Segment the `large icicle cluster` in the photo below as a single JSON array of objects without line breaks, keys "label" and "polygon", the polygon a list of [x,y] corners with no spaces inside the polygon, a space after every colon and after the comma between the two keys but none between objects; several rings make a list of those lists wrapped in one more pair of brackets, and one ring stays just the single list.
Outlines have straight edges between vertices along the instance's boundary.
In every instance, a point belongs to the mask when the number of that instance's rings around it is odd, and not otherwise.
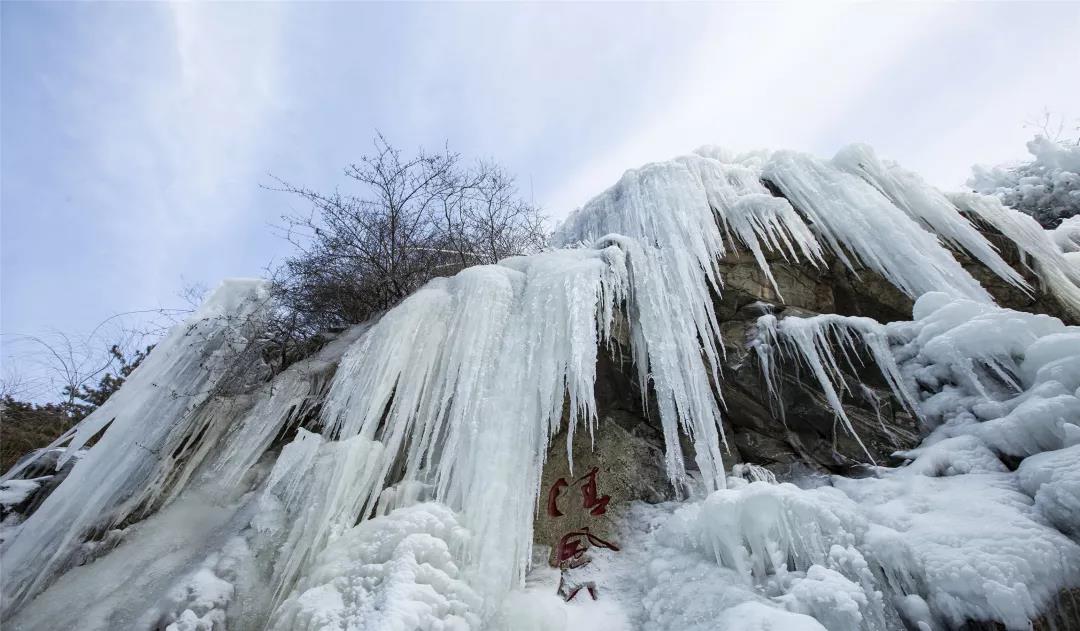
[{"label": "large icicle cluster", "polygon": [[[609,586],[629,622],[614,629],[804,629],[861,630],[957,628],[971,620],[1000,621],[1009,629],[1025,630],[1041,614],[1069,629],[1075,621],[1053,617],[1060,592],[1080,585],[1080,547],[1076,539],[1080,513],[1080,330],[1048,316],[1018,312],[931,292],[917,300],[914,321],[883,324],[864,318],[824,315],[807,318],[762,316],[757,344],[769,387],[777,387],[776,362],[800,363],[825,392],[838,417],[843,418],[844,366],[869,356],[896,391],[934,429],[919,448],[900,454],[908,461],[896,468],[876,467],[869,478],[807,478],[801,487],[745,472],[740,464],[725,488],[693,502],[657,506],[637,505],[625,520],[621,552],[596,551],[597,559],[573,578]],[[1005,463],[1022,459],[1012,472]]]},{"label": "large icicle cluster", "polygon": [[487,593],[500,593],[521,580],[531,544],[531,525],[542,465],[550,438],[560,426],[567,397],[571,427],[580,418],[592,432],[596,414],[592,394],[598,345],[610,334],[615,309],[625,294],[626,268],[622,249],[610,246],[599,250],[557,251],[529,258],[510,259],[499,265],[469,269],[452,278],[432,282],[379,321],[345,356],[324,408],[325,436],[339,439],[355,437],[374,446],[366,458],[328,473],[332,479],[349,479],[351,486],[335,499],[331,513],[345,509],[346,519],[373,512],[384,488],[397,479],[428,484],[431,496],[456,508],[475,537],[468,556],[474,564],[474,580]]},{"label": "large icicle cluster", "polygon": [[[72,473],[19,530],[4,550],[4,608],[17,607],[69,564],[85,539],[95,538],[126,519],[148,509],[166,488],[166,482],[174,473],[174,456],[201,431],[206,420],[201,407],[228,379],[249,340],[250,324],[257,321],[268,300],[267,283],[247,280],[226,282],[186,323],[175,328],[114,396],[50,447],[67,444],[67,454],[73,454],[108,427],[97,444],[76,465]],[[5,477],[18,473],[19,466]]]},{"label": "large icicle cluster", "polygon": [[1034,268],[1049,291],[1075,315],[1080,314],[1080,259],[1075,255],[1080,249],[1080,218],[1074,217],[1065,221],[1054,231],[1045,231],[1034,218],[1004,205],[995,197],[970,193],[958,193],[949,196],[959,208],[985,221],[1011,240],[1033,262]]},{"label": "large icicle cluster", "polygon": [[[228,281],[187,324],[176,328],[113,398],[56,444],[74,454],[104,431],[55,492],[4,541],[4,616],[15,628],[322,629],[415,629],[544,628],[599,624],[609,628],[894,629],[901,619],[933,628],[971,618],[995,619],[1017,628],[1044,608],[1058,589],[1080,583],[1078,547],[1064,535],[1076,529],[1075,459],[1078,365],[1077,333],[1053,319],[1001,310],[947,248],[961,249],[1020,291],[1033,291],[960,212],[958,206],[998,228],[1034,260],[1034,271],[1064,304],[1080,311],[1070,232],[1044,233],[979,197],[947,197],[864,147],[852,147],[830,162],[791,152],[734,155],[715,148],[634,170],[563,223],[555,238],[565,249],[506,260],[433,281],[376,321],[354,329],[265,384],[250,351],[268,302],[260,281]],[[718,261],[738,248],[747,250],[779,296],[769,254],[819,267],[835,257],[854,272],[872,270],[918,301],[914,322],[885,325],[859,318],[762,319],[757,352],[767,371],[796,358],[809,368],[845,427],[843,367],[867,349],[899,399],[936,430],[907,467],[803,491],[745,464],[729,479],[723,463],[720,327],[713,301],[725,291]],[[583,572],[606,572],[620,605],[570,606],[538,588],[537,569],[526,582],[541,475],[552,437],[568,426],[568,442],[600,431],[593,391],[598,354],[624,322],[643,397],[655,401],[666,447],[666,471],[677,492],[698,499],[630,511],[626,521],[634,551],[602,558]],[[975,496],[983,497],[1001,531],[977,530]],[[1017,545],[1028,545],[1038,559],[1017,564]],[[687,466],[680,435],[688,437],[694,466]],[[1026,458],[1010,473],[998,457]]]}]

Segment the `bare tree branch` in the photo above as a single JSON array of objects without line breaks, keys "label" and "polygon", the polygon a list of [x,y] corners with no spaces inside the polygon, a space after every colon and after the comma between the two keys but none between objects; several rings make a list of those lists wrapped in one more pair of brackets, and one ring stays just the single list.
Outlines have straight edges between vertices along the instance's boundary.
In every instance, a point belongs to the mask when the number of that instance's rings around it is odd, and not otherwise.
[{"label": "bare tree branch", "polygon": [[398,303],[435,275],[452,274],[469,265],[494,263],[503,257],[535,251],[545,246],[544,218],[536,207],[519,198],[514,179],[492,161],[478,161],[470,166],[448,148],[435,154],[420,150],[408,157],[377,132],[372,153],[349,165],[343,172],[356,193],[343,192],[321,193],[275,178],[271,190],[287,192],[309,203],[310,211],[283,216],[277,232],[296,247],[296,253],[272,272],[276,293],[286,309],[299,315],[293,321],[310,333],[321,328],[345,326],[363,320]]}]

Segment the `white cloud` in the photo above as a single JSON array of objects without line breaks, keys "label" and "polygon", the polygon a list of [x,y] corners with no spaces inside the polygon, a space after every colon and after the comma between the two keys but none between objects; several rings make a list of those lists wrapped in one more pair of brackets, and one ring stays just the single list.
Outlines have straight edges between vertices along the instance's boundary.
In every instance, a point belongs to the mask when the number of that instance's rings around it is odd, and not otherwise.
[{"label": "white cloud", "polygon": [[[281,55],[279,43],[284,5],[270,5],[255,13],[240,4],[175,3],[166,5],[168,21],[155,29],[147,28],[133,48],[154,54],[159,61],[136,70],[139,74],[129,78],[132,90],[99,113],[103,118],[84,124],[98,133],[87,144],[97,161],[93,166],[106,176],[95,185],[102,216],[115,236],[129,245],[124,255],[138,263],[125,271],[141,300],[168,301],[181,272],[200,278],[198,267],[206,262],[191,255],[226,233],[236,240],[259,219],[252,213],[252,199],[261,177],[259,151],[270,140],[268,128],[280,103],[281,88],[277,70]],[[109,65],[110,58],[96,72],[130,72],[130,67]],[[242,242],[229,249],[215,252],[223,261],[244,248]]]},{"label": "white cloud", "polygon": [[668,95],[651,119],[618,145],[599,151],[579,174],[555,194],[550,205],[558,209],[572,209],[615,182],[624,169],[686,152],[702,144],[719,144],[739,149],[791,147],[808,149],[822,131],[833,125],[878,77],[883,68],[910,51],[910,46],[928,30],[940,27],[941,5],[924,5],[866,15],[864,6],[801,3],[796,5],[718,5],[710,18],[709,37],[703,38],[686,65],[682,86]]},{"label": "white cloud", "polygon": [[972,163],[1023,157],[1023,145],[1032,132],[1021,128],[1021,121],[1046,106],[1067,108],[1080,101],[1080,54],[1075,35],[1080,27],[1079,7],[1047,5],[885,4],[802,4],[716,5],[697,47],[682,70],[682,85],[657,99],[651,113],[617,143],[597,149],[581,167],[549,196],[548,206],[561,216],[614,183],[625,169],[687,152],[702,144],[720,144],[738,149],[793,148],[828,156],[847,142],[869,142],[941,186],[960,187]]},{"label": "white cloud", "polygon": [[[268,171],[320,189],[338,185],[341,166],[368,149],[372,131],[379,127],[404,148],[448,143],[466,154],[497,158],[519,174],[521,185],[557,219],[615,182],[624,170],[713,143],[740,149],[791,147],[828,156],[846,142],[866,141],[939,185],[958,186],[972,163],[1024,157],[1022,120],[1048,106],[1073,116],[1080,99],[1079,4],[836,4],[803,2],[796,4],[354,4],[340,3],[12,4],[4,11],[4,163],[5,325],[17,331],[54,325],[67,331],[120,310],[169,302],[181,275],[211,283],[224,275],[257,273],[279,246],[264,224],[291,207],[292,200],[258,190]],[[48,290],[79,276],[93,279],[59,293]]]}]

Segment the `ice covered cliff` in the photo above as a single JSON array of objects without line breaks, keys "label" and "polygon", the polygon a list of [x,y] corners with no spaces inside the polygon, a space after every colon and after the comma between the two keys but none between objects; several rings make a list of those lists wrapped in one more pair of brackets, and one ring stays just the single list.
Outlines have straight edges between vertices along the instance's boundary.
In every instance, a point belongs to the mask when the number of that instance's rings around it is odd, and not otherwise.
[{"label": "ice covered cliff", "polygon": [[[859,145],[828,161],[792,152],[734,155],[715,148],[634,170],[563,223],[555,238],[564,248],[436,279],[375,322],[351,330],[267,382],[257,348],[259,322],[271,306],[261,281],[227,281],[187,323],[171,332],[115,396],[62,439],[4,476],[4,499],[13,511],[3,527],[3,617],[13,628],[328,629],[767,629],[945,629],[996,621],[1011,629],[1074,616],[1069,590],[1080,587],[1080,329],[1064,324],[1080,315],[1076,222],[1050,232],[989,196],[944,194]],[[58,486],[40,464],[52,458],[61,466],[80,455]],[[601,397],[597,392],[624,365],[631,384]],[[595,458],[619,431],[629,437],[608,461]],[[797,475],[787,452],[817,475]],[[616,424],[615,409],[634,412]]]}]

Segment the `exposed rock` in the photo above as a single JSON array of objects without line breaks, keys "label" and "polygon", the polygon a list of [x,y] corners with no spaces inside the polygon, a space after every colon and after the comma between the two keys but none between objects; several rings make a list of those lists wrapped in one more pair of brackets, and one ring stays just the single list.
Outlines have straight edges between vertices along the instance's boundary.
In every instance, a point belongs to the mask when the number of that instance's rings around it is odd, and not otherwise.
[{"label": "exposed rock", "polygon": [[[78,456],[69,460],[58,471],[56,467],[62,453],[61,449],[53,449],[41,455],[31,464],[25,468],[19,479],[6,481],[0,484],[0,488],[10,493],[8,501],[0,502],[0,520],[6,521],[10,517],[31,514],[44,500],[68,475],[78,460]],[[9,489],[21,485],[27,490],[23,493],[11,493]],[[32,454],[26,454],[27,459]]]},{"label": "exposed rock", "polygon": [[[1061,591],[1055,600],[1041,616],[1031,621],[1031,631],[1080,631],[1080,587]],[[1006,631],[1005,625],[996,621],[968,621],[958,631]]]}]

